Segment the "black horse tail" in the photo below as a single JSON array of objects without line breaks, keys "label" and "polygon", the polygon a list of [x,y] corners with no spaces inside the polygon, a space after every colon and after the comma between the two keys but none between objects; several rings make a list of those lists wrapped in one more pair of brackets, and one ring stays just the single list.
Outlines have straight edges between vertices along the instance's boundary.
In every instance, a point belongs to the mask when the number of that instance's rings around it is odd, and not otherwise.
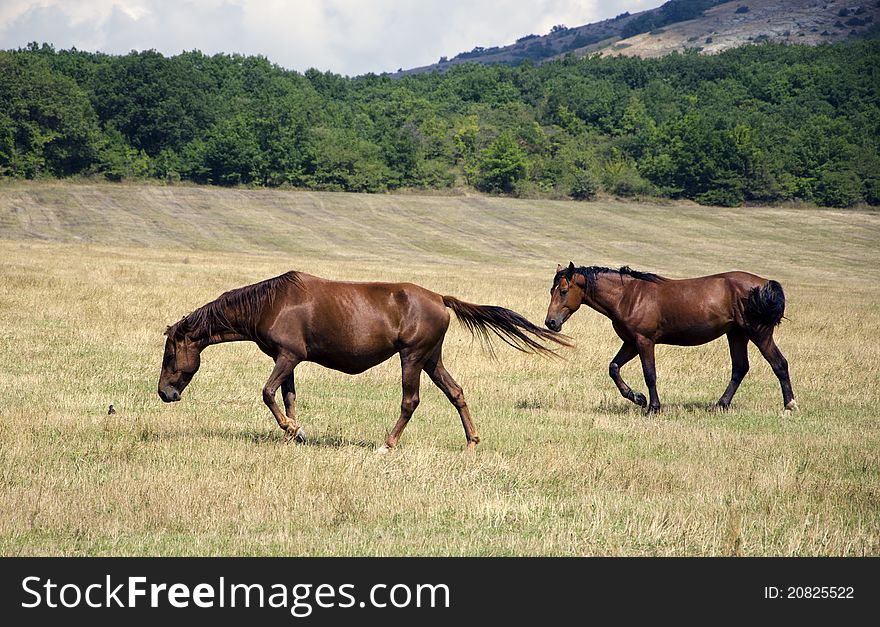
[{"label": "black horse tail", "polygon": [[459,320],[474,336],[479,337],[494,355],[490,340],[489,330],[511,347],[524,352],[558,357],[557,353],[526,334],[526,332],[542,340],[547,340],[562,346],[571,347],[572,345],[567,336],[538,327],[516,312],[499,306],[473,304],[464,302],[452,296],[442,296],[444,305],[453,310]]},{"label": "black horse tail", "polygon": [[751,323],[758,325],[775,326],[779,324],[784,317],[785,303],[784,291],[780,283],[774,280],[770,280],[762,286],[752,288],[749,293],[746,305],[746,316]]}]

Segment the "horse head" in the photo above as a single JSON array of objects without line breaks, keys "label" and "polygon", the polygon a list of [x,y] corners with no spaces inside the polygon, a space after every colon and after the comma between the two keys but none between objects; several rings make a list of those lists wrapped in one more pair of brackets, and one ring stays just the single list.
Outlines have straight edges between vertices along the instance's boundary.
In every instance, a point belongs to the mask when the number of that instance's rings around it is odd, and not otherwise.
[{"label": "horse head", "polygon": [[194,340],[184,332],[179,323],[168,328],[165,333],[167,337],[158,387],[158,394],[163,402],[174,402],[180,400],[181,394],[200,367],[200,348]]},{"label": "horse head", "polygon": [[571,261],[567,268],[557,264],[555,277],[550,291],[551,297],[545,322],[546,326],[552,331],[558,332],[567,320],[581,305],[586,285],[584,276],[576,271],[575,265]]}]

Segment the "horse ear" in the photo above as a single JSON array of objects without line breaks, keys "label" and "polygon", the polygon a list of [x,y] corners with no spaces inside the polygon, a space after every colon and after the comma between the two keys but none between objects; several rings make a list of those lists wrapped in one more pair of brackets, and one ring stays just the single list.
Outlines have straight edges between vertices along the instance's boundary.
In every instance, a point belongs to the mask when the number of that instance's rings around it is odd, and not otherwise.
[{"label": "horse ear", "polygon": [[563,266],[562,268],[561,264],[557,264],[557,267],[556,272],[558,273],[563,270]]},{"label": "horse ear", "polygon": [[575,270],[575,266],[574,266],[573,262],[570,261],[567,271],[569,275],[573,274]]}]

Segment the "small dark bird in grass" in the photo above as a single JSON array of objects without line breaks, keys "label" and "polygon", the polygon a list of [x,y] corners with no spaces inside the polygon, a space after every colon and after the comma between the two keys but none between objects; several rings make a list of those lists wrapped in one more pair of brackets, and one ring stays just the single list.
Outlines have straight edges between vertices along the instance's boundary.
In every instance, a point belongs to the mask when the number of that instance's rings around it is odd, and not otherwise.
[{"label": "small dark bird in grass", "polygon": [[114,408],[113,404],[110,404],[109,407],[108,411],[108,415],[112,415],[116,413],[116,411]]}]

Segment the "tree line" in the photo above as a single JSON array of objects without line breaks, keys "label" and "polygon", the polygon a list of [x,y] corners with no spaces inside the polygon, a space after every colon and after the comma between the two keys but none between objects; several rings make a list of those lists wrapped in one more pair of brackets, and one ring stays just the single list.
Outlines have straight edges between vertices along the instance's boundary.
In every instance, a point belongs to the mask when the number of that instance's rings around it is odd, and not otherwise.
[{"label": "tree line", "polygon": [[708,57],[691,52],[656,59],[573,57],[536,66],[526,62],[516,67],[462,64],[446,71],[395,78],[373,74],[352,78],[311,70],[301,73],[283,69],[263,57],[187,52],[168,58],[152,50],[116,56],[32,44],[24,49],[0,52],[0,176],[18,178],[94,176],[115,180],[148,179],[216,184],[375,192],[404,188],[438,189],[467,185],[485,192],[518,196],[587,199],[602,191],[621,196],[688,198],[704,204],[733,206],[748,202],[777,202],[796,199],[827,206],[880,205],[880,40],[863,40],[815,47],[769,44],[751,45]]}]

